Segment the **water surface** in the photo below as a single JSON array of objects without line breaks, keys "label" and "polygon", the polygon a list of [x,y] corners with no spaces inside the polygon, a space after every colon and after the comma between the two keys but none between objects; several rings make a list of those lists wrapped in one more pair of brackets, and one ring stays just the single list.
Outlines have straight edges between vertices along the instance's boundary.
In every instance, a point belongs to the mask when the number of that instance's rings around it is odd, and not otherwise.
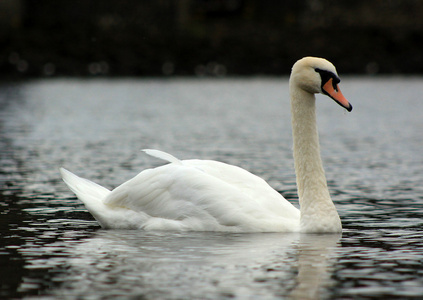
[{"label": "water surface", "polygon": [[59,177],[58,168],[62,166],[112,189],[147,167],[157,166],[163,163],[140,152],[141,148],[158,148],[172,153],[181,159],[194,158],[215,159],[240,166],[262,177],[294,204],[298,206],[293,168],[287,78],[266,78],[207,80],[186,79],[116,80],[46,80],[0,85],[0,208],[0,249],[1,277],[0,298],[32,297],[77,299],[84,298],[142,297],[146,299],[236,299],[377,298],[397,298],[420,297],[423,293],[423,188],[421,184],[423,180],[423,121],[420,108],[423,78],[350,78],[346,77],[340,87],[355,109],[349,114],[326,97],[318,96],[318,116],[323,160],[331,192],[344,226],[343,235],[190,233],[101,230],[83,206],[66,187]]}]

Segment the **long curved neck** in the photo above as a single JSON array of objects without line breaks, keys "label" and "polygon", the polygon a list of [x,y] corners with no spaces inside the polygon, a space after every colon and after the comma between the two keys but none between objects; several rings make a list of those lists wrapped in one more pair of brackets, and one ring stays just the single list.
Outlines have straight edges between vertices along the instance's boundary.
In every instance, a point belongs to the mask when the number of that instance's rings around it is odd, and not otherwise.
[{"label": "long curved neck", "polygon": [[293,141],[293,150],[297,182],[298,194],[302,211],[306,207],[309,201],[304,202],[304,196],[312,196],[317,194],[308,195],[310,190],[317,191],[321,194],[324,190],[326,193],[325,197],[330,199],[327,187],[326,180],[320,154],[320,150],[318,134],[316,122],[315,105],[315,95],[301,90],[291,92],[291,109],[292,119]]},{"label": "long curved neck", "polygon": [[316,122],[315,96],[292,84],[290,85],[293,140],[293,150],[297,183],[297,187],[301,211],[301,230],[308,232],[332,232],[341,230],[341,224],[335,207],[331,199],[328,189],[325,175],[320,154],[320,150],[318,132]]}]

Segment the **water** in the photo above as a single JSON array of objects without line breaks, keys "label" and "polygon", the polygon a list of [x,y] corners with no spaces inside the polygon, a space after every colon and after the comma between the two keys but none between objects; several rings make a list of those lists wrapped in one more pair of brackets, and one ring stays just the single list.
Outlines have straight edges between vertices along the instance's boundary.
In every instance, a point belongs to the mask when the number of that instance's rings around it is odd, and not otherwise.
[{"label": "water", "polygon": [[86,299],[129,298],[162,299],[290,299],[410,298],[423,296],[423,188],[421,184],[423,177],[423,120],[420,107],[423,84],[422,78],[346,78],[340,84],[344,94],[355,107],[349,114],[326,97],[318,96],[318,116],[323,159],[330,188],[344,226],[343,235],[188,233],[102,230],[59,178],[58,167],[64,166],[80,175],[112,188],[135,175],[144,168],[160,165],[159,161],[138,151],[143,148],[156,148],[168,151],[181,158],[203,158],[220,160],[243,167],[262,177],[297,206],[292,156],[287,78],[266,78],[207,80],[184,79],[164,80],[67,80],[63,79],[0,85],[0,178],[1,186],[0,251],[1,277],[0,298]]}]

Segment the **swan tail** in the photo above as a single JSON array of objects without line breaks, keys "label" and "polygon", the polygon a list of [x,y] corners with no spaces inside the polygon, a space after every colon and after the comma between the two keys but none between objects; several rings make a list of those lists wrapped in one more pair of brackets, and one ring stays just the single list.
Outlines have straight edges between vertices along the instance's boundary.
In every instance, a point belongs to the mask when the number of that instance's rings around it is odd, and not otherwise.
[{"label": "swan tail", "polygon": [[100,208],[104,207],[103,201],[111,191],[89,180],[80,177],[63,168],[60,168],[60,172],[63,180],[70,189],[85,205],[90,212],[92,213]]},{"label": "swan tail", "polygon": [[182,166],[182,161],[170,154],[163,151],[152,149],[143,149],[142,151],[151,156],[154,157],[167,161],[171,163],[181,164]]}]

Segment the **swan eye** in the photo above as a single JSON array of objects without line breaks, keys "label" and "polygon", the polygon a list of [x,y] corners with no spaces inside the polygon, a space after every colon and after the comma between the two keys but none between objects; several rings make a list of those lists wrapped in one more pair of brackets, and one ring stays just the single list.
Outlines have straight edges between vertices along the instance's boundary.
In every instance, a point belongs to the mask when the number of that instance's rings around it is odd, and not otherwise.
[{"label": "swan eye", "polygon": [[315,68],[315,71],[319,73],[321,77],[321,84],[322,88],[331,78],[332,80],[332,84],[335,91],[338,91],[338,84],[340,81],[339,77],[335,74],[329,71],[320,69],[319,68]]}]

